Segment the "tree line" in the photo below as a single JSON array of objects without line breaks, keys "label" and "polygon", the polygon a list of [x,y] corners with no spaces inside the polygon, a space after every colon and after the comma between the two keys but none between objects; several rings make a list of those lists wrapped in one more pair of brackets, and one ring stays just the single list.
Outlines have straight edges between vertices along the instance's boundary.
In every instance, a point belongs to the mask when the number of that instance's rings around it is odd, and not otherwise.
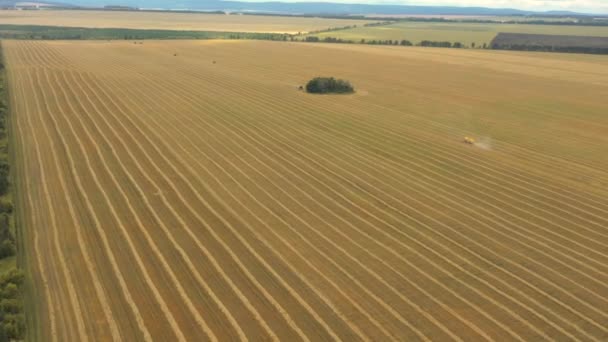
[{"label": "tree line", "polygon": [[608,47],[595,47],[573,46],[563,46],[547,45],[525,44],[493,44],[491,49],[502,50],[529,51],[548,52],[576,53],[593,54],[601,54],[605,55],[608,54]]},{"label": "tree line", "polygon": [[[16,255],[16,242],[13,221],[13,205],[11,193],[10,170],[8,147],[9,138],[8,133],[8,120],[9,110],[7,101],[5,68],[3,62],[2,47],[0,44],[0,262],[10,262],[6,259]],[[25,335],[25,316],[23,306],[23,286],[24,276],[23,272],[14,266],[0,275],[0,342],[22,340]]]},{"label": "tree line", "polygon": [[[310,42],[337,43],[348,44],[357,44],[380,45],[414,46],[431,47],[458,48],[465,48],[466,46],[460,42],[438,41],[423,40],[415,44],[410,41],[405,39],[399,40],[369,40],[363,39],[356,41],[333,37],[323,37],[322,39],[316,36],[307,36],[303,41]],[[487,44],[485,43],[480,47],[487,48]],[[471,47],[475,48],[475,43],[471,43]]]}]

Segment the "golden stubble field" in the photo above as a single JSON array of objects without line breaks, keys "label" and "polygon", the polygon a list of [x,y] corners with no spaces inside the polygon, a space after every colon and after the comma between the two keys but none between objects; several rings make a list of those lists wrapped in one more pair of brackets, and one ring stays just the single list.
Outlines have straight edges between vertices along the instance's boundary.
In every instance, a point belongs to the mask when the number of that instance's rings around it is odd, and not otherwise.
[{"label": "golden stubble field", "polygon": [[[53,341],[117,340],[389,340],[605,340],[608,336],[608,116],[608,59],[594,56],[241,41],[106,42],[2,42],[9,74],[19,207],[25,250],[22,260],[31,279],[28,301],[30,337]],[[318,74],[350,79],[359,92],[348,96],[312,96],[296,88]],[[473,147],[462,143],[463,135],[475,136],[482,144]]]},{"label": "golden stubble field", "polygon": [[361,20],[291,17],[246,15],[234,15],[190,13],[147,12],[123,11],[96,11],[58,10],[18,11],[0,10],[0,24],[56,26],[68,27],[103,28],[145,29],[208,31],[241,32],[295,33],[321,30],[333,27],[340,27],[356,25],[362,25],[371,21]]}]

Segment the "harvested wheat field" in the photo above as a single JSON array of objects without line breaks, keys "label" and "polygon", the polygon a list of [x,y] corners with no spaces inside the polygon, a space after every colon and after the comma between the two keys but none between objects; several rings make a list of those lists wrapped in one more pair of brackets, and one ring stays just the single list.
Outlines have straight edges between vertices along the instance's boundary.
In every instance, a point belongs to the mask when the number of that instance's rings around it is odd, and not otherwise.
[{"label": "harvested wheat field", "polygon": [[367,20],[290,17],[250,15],[235,15],[192,13],[144,12],[134,11],[115,11],[42,10],[38,11],[0,11],[0,24],[57,26],[65,27],[104,28],[180,30],[208,31],[243,32],[291,33],[307,32],[331,28],[365,24],[371,22]]},{"label": "harvested wheat field", "polygon": [[[608,67],[605,57],[593,56],[463,50],[240,41],[101,42],[46,42],[4,41],[3,47],[8,69],[18,177],[18,207],[22,224],[25,266],[30,278],[28,335],[50,341],[121,340],[356,340],[597,340],[608,340]],[[311,95],[297,90],[300,85],[320,74],[351,80],[357,91],[354,95]],[[476,138],[476,145],[463,144],[464,135]]]}]

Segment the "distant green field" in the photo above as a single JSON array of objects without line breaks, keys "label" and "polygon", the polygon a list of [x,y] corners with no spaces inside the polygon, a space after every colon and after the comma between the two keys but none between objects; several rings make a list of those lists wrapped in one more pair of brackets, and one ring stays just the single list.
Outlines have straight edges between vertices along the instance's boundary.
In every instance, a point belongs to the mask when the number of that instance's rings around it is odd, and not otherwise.
[{"label": "distant green field", "polygon": [[391,25],[368,27],[358,27],[351,29],[315,34],[314,36],[322,37],[334,37],[349,40],[358,41],[362,39],[369,40],[399,40],[406,39],[414,43],[418,43],[422,40],[460,42],[469,47],[473,42],[478,46],[489,43],[499,32],[539,34],[574,35],[608,37],[608,27],[580,26],[542,25],[513,24],[467,23],[412,22],[399,22]]}]

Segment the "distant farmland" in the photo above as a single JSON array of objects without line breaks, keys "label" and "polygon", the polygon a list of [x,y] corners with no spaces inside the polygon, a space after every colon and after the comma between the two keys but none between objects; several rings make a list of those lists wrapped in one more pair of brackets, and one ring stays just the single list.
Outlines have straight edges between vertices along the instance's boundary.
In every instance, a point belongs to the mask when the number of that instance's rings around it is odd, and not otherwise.
[{"label": "distant farmland", "polygon": [[[17,174],[18,212],[23,227],[24,264],[32,287],[28,293],[28,333],[33,340],[68,341],[101,340],[331,340],[500,340],[606,340],[608,333],[608,183],[608,60],[600,56],[537,54],[516,52],[236,41],[63,42],[4,41],[3,46],[9,76]],[[318,74],[351,80],[357,92],[352,95],[309,95],[297,88]],[[463,144],[463,136],[475,137],[477,145]]]},{"label": "distant farmland", "polygon": [[0,10],[0,24],[95,28],[153,29],[158,30],[205,31],[240,32],[290,33],[306,32],[327,29],[331,27],[342,27],[356,25],[361,25],[370,21],[362,20],[311,18],[246,15],[234,15],[191,13],[147,12],[129,11],[96,11],[60,10],[14,11]]},{"label": "distant farmland", "polygon": [[368,40],[400,40],[407,39],[415,44],[423,40],[436,41],[460,42],[469,47],[473,42],[478,46],[490,43],[499,32],[511,33],[544,34],[608,37],[608,27],[548,25],[475,23],[451,23],[429,22],[398,22],[390,25],[366,27],[359,26],[355,28],[331,32],[325,32],[313,35],[321,38],[326,37],[334,37],[358,42],[362,39]]},{"label": "distant farmland", "polygon": [[490,42],[493,49],[501,49],[543,51],[576,52],[604,54],[608,54],[608,37],[587,37],[579,36],[547,35],[517,34],[511,33],[500,33]]}]

